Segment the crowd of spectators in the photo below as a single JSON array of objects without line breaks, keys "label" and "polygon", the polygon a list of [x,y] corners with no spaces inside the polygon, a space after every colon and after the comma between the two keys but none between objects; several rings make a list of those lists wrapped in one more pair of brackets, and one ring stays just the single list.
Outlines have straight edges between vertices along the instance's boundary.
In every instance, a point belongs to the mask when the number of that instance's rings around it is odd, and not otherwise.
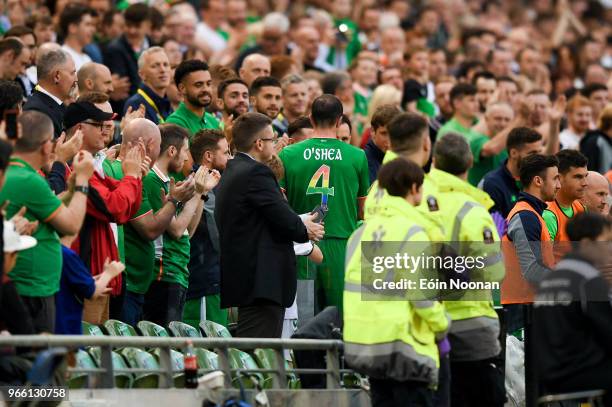
[{"label": "crowd of spectators", "polygon": [[[297,258],[297,280],[315,280],[314,286],[297,284],[297,302],[284,317],[293,321],[312,316],[328,305],[342,306],[345,243],[364,217],[364,202],[391,148],[389,125],[405,111],[425,119],[431,147],[421,166],[428,173],[436,143],[451,134],[463,136],[473,157],[466,182],[488,194],[498,235],[512,241],[571,241],[565,226],[582,211],[610,216],[612,167],[612,7],[604,0],[329,0],[266,1],[244,0],[137,1],[115,0],[9,0],[0,4],[0,200],[3,204],[4,258],[0,291],[0,325],[12,334],[81,333],[81,319],[97,325],[114,318],[133,325],[144,319],[163,325],[177,319],[197,326],[204,318],[227,326],[229,307],[246,307],[245,299],[289,308],[295,296],[295,282],[287,282],[288,295],[251,298],[250,280],[240,281],[226,270],[248,260],[222,247],[240,242],[242,236],[231,236],[217,221],[245,208],[219,208],[215,198],[229,162],[242,153],[271,167],[293,212],[304,215],[320,203],[326,208],[325,235],[313,225],[312,216],[301,216],[305,229],[295,229],[294,237],[318,242],[324,259]],[[530,249],[519,259],[528,283],[536,284],[567,252]],[[531,295],[501,299],[510,310],[510,331],[525,326],[515,306],[534,300]],[[343,145],[326,150],[324,138],[338,139]],[[308,160],[323,151],[327,154],[313,168]],[[248,125],[263,135],[254,141],[248,138]],[[331,123],[327,114],[340,106],[339,119]],[[514,217],[518,201],[530,207]],[[259,255],[258,260],[274,264],[277,259]],[[221,202],[241,205],[224,195]],[[313,291],[301,296],[304,286]]]}]

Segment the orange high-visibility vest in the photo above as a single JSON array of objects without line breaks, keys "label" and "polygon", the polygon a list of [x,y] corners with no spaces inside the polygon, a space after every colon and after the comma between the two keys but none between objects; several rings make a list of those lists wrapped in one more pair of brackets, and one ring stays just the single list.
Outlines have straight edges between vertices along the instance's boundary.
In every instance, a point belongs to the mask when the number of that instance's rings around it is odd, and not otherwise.
[{"label": "orange high-visibility vest", "polygon": [[[561,260],[571,249],[570,240],[566,230],[567,223],[571,219],[564,213],[556,200],[555,201],[547,202],[547,209],[555,214],[557,221],[557,232],[554,241],[553,251],[554,253],[555,264]],[[571,205],[574,216],[585,211],[584,206],[576,199]],[[558,243],[560,242],[567,242],[565,243]]]}]

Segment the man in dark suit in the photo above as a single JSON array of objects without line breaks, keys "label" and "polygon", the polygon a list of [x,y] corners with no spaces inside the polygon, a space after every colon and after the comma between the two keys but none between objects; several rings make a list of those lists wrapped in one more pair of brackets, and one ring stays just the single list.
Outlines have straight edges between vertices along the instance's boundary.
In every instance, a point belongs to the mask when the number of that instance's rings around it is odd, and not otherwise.
[{"label": "man in dark suit", "polygon": [[238,152],[233,160],[229,161],[216,193],[215,219],[219,229],[221,274],[221,306],[225,308],[235,306],[239,307],[237,337],[281,337],[285,308],[290,306],[295,299],[297,281],[296,264],[293,243],[320,239],[323,235],[323,226],[313,222],[313,215],[308,215],[303,221],[288,205],[271,170],[264,163],[274,155],[274,137],[270,118],[259,113],[247,113],[236,119],[232,130],[233,142]]},{"label": "man in dark suit", "polygon": [[54,129],[54,138],[60,137],[63,127],[63,118],[65,110],[64,101],[72,97],[76,97],[77,91],[77,79],[76,70],[74,62],[70,55],[58,47],[47,50],[43,50],[39,55],[37,59],[37,68],[38,84],[28,99],[23,107],[23,111],[33,110],[41,112],[50,118],[53,123]]}]

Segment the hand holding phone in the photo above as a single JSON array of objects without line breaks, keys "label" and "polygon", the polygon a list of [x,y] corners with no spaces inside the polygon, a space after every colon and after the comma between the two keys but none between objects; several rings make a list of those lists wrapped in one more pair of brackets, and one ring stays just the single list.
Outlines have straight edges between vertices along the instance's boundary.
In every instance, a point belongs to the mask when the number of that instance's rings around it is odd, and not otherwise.
[{"label": "hand holding phone", "polygon": [[326,216],[328,212],[328,210],[327,206],[318,205],[318,206],[314,208],[311,212],[311,214],[315,215],[315,219],[314,217],[313,222],[318,223],[322,223]]}]

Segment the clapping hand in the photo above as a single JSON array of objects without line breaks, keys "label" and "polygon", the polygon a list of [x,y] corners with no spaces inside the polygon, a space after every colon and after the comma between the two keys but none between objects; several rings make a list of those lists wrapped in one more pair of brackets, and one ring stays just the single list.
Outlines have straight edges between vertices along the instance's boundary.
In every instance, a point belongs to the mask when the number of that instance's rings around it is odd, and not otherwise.
[{"label": "clapping hand", "polygon": [[215,187],[218,183],[220,179],[221,175],[217,170],[209,170],[207,167],[201,166],[197,171],[194,176],[195,187],[195,191],[197,195],[202,195],[206,194]]}]

